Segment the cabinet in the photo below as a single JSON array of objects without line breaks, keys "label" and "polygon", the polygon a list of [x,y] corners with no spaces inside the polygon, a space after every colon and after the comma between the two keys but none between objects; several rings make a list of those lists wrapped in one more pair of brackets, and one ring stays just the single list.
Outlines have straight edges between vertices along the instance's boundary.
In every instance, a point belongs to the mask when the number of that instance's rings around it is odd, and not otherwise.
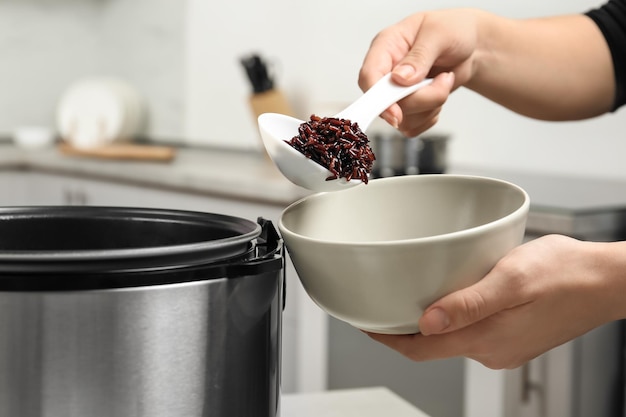
[{"label": "cabinet", "polygon": [[[255,220],[260,216],[273,221],[276,226],[283,206],[204,195],[130,184],[27,171],[0,171],[0,205],[71,205],[126,206],[164,208],[198,211],[225,214]],[[286,273],[287,279],[286,305],[283,317],[282,386],[284,392],[295,392],[321,390],[325,388],[325,349],[320,348],[324,345],[326,338],[316,336],[324,333],[324,315],[310,300],[301,286],[291,263],[287,257]]]},{"label": "cabinet", "polygon": [[22,173],[9,171],[0,173],[0,204],[5,206],[8,205],[20,205],[29,204],[29,201],[27,187],[28,180]]}]

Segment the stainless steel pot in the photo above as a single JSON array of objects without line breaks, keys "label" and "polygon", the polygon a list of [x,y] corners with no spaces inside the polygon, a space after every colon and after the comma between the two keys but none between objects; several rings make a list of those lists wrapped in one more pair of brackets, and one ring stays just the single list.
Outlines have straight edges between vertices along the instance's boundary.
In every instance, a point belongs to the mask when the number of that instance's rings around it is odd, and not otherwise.
[{"label": "stainless steel pot", "polygon": [[440,174],[445,172],[447,168],[447,144],[450,136],[443,134],[429,134],[408,138],[397,132],[392,134],[376,134],[371,137],[371,146],[377,158],[373,167],[373,177],[386,177],[402,175],[425,174]]},{"label": "stainless steel pot", "polygon": [[282,242],[272,224],[260,218],[258,223],[230,216],[166,210],[94,207],[0,208],[0,417],[223,417],[279,415],[281,329],[284,300],[284,264]]}]

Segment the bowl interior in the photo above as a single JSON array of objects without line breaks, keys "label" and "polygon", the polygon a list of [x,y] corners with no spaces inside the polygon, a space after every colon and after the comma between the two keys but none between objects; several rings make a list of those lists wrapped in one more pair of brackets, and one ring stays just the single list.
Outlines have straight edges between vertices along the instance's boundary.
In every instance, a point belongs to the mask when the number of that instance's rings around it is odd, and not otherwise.
[{"label": "bowl interior", "polygon": [[317,194],[304,199],[287,208],[281,218],[281,227],[284,231],[306,238],[328,242],[371,243],[434,237],[473,229],[499,220],[522,208],[529,198],[522,189],[510,183],[489,178],[449,175],[417,175],[376,179],[365,185],[343,191]]}]

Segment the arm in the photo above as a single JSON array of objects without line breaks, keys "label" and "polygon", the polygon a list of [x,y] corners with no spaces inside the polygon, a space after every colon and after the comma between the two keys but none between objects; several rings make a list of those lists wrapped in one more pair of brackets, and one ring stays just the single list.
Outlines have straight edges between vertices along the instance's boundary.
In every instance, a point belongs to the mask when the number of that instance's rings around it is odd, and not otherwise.
[{"label": "arm", "polygon": [[615,94],[615,80],[610,52],[602,34],[591,19],[583,15],[575,15],[541,19],[514,20],[473,9],[452,9],[415,14],[380,32],[374,40],[364,60],[359,77],[359,85],[365,91],[385,73],[393,70],[393,80],[404,85],[414,83],[427,76],[437,76],[432,86],[422,90],[388,109],[382,116],[409,136],[420,133],[435,123],[441,106],[456,87],[465,86],[512,110],[530,117],[548,120],[581,119],[601,114],[611,109]]},{"label": "arm", "polygon": [[565,120],[589,118],[609,111],[613,105],[615,94],[615,80],[610,52],[603,36],[593,21],[584,15],[574,15],[542,19],[520,20],[505,19],[486,14],[480,19],[479,46],[474,52],[475,70],[466,86],[482,95],[514,111],[534,118],[550,120]]}]

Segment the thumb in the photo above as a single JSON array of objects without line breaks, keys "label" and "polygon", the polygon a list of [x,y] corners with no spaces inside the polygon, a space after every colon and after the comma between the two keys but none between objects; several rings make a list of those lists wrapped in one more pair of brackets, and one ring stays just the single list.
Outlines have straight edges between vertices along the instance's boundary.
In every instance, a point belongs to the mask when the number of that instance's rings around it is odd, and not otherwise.
[{"label": "thumb", "polygon": [[439,54],[439,46],[433,42],[427,46],[429,42],[427,34],[417,37],[413,46],[409,51],[396,65],[391,72],[391,77],[393,81],[401,85],[409,85],[414,84],[426,78]]},{"label": "thumb", "polygon": [[502,310],[509,308],[515,304],[512,299],[511,292],[506,289],[502,283],[503,279],[497,279],[492,275],[488,275],[476,284],[461,290],[446,295],[429,306],[419,320],[418,325],[421,333],[425,335],[447,333],[465,327],[482,320]]},{"label": "thumb", "polygon": [[429,73],[431,66],[430,64],[425,64],[424,58],[420,56],[416,57],[408,54],[404,59],[397,64],[392,71],[392,80],[401,85],[411,85],[416,83],[425,78]]},{"label": "thumb", "polygon": [[443,48],[441,35],[430,30],[422,23],[410,49],[406,54],[395,66],[392,70],[392,80],[401,85],[410,85],[420,81],[428,76],[435,62],[441,54]]}]

